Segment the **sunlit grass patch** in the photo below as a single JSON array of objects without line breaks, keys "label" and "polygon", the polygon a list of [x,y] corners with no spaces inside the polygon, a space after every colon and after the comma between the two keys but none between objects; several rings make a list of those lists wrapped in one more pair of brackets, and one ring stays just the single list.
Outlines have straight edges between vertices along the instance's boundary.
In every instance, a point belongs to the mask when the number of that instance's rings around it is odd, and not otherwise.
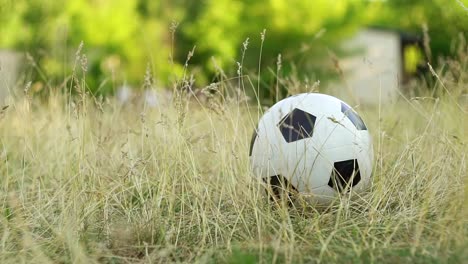
[{"label": "sunlit grass patch", "polygon": [[468,119],[463,101],[454,102],[466,87],[466,74],[456,77],[464,83],[447,82],[419,97],[401,97],[394,105],[360,106],[358,110],[368,126],[374,140],[375,162],[372,185],[367,193],[355,200],[337,200],[330,207],[320,208],[304,204],[293,207],[270,202],[261,183],[256,182],[251,175],[248,157],[249,139],[260,114],[254,102],[242,101],[243,96],[209,99],[214,101],[202,102],[181,96],[163,106],[152,108],[142,105],[121,105],[111,100],[101,101],[84,93],[75,96],[51,94],[45,102],[26,97],[11,103],[0,117],[0,204],[0,263],[23,262],[108,263],[147,262],[257,263],[284,262],[292,263],[325,262],[388,262],[451,263],[465,261],[468,229],[466,218]]}]

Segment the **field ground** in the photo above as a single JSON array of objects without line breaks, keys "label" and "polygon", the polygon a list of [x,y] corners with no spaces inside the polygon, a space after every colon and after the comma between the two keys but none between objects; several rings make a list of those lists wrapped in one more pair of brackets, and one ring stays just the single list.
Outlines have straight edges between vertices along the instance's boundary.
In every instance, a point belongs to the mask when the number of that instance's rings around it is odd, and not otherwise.
[{"label": "field ground", "polygon": [[316,208],[305,205],[294,208],[270,203],[261,186],[253,180],[249,169],[248,152],[250,137],[259,116],[254,103],[214,100],[207,107],[181,99],[161,108],[146,108],[142,106],[126,106],[78,95],[71,104],[65,96],[53,94],[44,102],[26,97],[11,104],[0,113],[0,263],[158,263],[177,262],[220,263],[330,263],[465,263],[468,258],[468,227],[466,205],[468,201],[467,155],[468,133],[467,103],[457,95],[465,92],[467,76],[459,76],[459,83],[444,79],[422,97],[401,97],[396,104],[357,108],[366,122],[374,139],[375,162],[372,188],[358,200],[338,200],[328,208]]}]

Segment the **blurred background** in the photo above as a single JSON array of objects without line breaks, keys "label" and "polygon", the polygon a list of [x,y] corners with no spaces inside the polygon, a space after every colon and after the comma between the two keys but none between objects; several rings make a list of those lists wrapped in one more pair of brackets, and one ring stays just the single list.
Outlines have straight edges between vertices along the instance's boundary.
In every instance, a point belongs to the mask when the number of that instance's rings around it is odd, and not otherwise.
[{"label": "blurred background", "polygon": [[423,79],[428,70],[427,61],[435,67],[446,59],[466,54],[466,35],[468,31],[468,0],[462,0],[315,0],[238,0],[161,0],[157,1],[143,0],[0,0],[0,98],[4,98],[14,90],[25,88],[38,95],[70,87],[71,75],[84,73],[86,85],[89,92],[96,95],[120,94],[125,100],[126,93],[148,89],[172,90],[182,85],[180,80],[187,80],[193,89],[200,89],[214,82],[237,82],[238,76],[248,76],[246,89],[249,94],[258,94],[264,104],[269,104],[289,93],[296,82],[301,84],[297,91],[312,89],[319,79],[321,89],[352,91],[362,101],[375,101],[379,98],[392,98],[413,79]]}]

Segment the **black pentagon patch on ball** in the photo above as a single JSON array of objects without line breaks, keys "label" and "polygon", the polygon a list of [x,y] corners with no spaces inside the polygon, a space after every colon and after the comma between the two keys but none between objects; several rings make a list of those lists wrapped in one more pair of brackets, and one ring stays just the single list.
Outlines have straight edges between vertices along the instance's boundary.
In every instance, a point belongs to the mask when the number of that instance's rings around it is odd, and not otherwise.
[{"label": "black pentagon patch on ball", "polygon": [[252,156],[253,147],[256,139],[257,137],[257,132],[255,129],[254,132],[253,132],[250,144],[249,153],[249,157]]},{"label": "black pentagon patch on ball", "polygon": [[315,122],[316,118],[315,116],[302,110],[296,108],[282,119],[279,123],[278,126],[285,140],[289,143],[303,139],[308,138],[312,136]]},{"label": "black pentagon patch on ball", "polygon": [[367,130],[367,128],[364,123],[360,116],[350,107],[344,103],[342,101],[341,106],[341,112],[347,116],[348,118],[354,125],[358,130]]},{"label": "black pentagon patch on ball", "polygon": [[340,192],[356,185],[361,181],[361,177],[357,160],[353,159],[349,160],[337,162],[334,163],[334,167],[328,185],[329,186]]},{"label": "black pentagon patch on ball", "polygon": [[[273,175],[275,176],[268,177],[263,179],[266,184],[267,184],[270,189],[271,187],[270,200],[273,201],[277,201],[283,199],[287,199],[288,204],[292,206],[292,202],[294,194],[298,192],[296,188],[284,177],[281,175]],[[268,194],[268,189],[267,192]]]}]

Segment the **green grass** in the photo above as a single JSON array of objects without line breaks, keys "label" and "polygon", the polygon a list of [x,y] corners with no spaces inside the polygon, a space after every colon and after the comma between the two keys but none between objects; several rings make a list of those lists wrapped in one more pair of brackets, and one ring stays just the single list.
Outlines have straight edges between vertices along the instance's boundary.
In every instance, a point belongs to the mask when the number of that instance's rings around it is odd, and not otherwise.
[{"label": "green grass", "polygon": [[200,104],[193,100],[178,99],[161,108],[152,109],[135,105],[120,106],[111,100],[102,102],[79,93],[71,102],[69,96],[52,93],[45,102],[26,97],[13,102],[0,115],[0,263],[166,263],[171,262],[230,263],[462,263],[468,259],[468,229],[466,205],[468,189],[467,164],[468,124],[467,105],[460,95],[467,92],[468,78],[462,70],[455,81],[448,73],[441,76],[437,84],[422,97],[402,97],[394,104],[378,106],[362,106],[357,109],[365,120],[374,139],[375,162],[372,187],[360,200],[337,200],[329,208],[317,208],[307,205],[295,208],[270,203],[261,185],[254,181],[249,168],[248,149],[251,134],[259,116],[254,102],[249,103],[215,97],[208,103]]}]

